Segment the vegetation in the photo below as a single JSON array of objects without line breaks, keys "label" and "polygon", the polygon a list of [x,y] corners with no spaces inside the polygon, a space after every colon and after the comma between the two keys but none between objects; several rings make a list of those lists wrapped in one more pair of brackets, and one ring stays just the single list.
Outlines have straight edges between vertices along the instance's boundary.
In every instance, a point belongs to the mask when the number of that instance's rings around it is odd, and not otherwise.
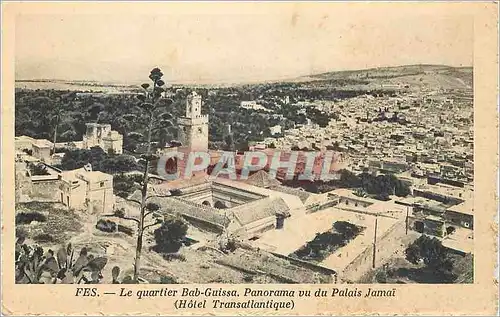
[{"label": "vegetation", "polygon": [[155,251],[160,252],[168,253],[177,252],[182,245],[186,235],[188,228],[188,226],[185,221],[178,217],[171,217],[163,222],[160,227],[155,230],[154,233],[155,240],[156,242]]},{"label": "vegetation", "polygon": [[112,174],[128,172],[138,170],[140,167],[136,161],[135,157],[128,155],[107,154],[99,147],[94,147],[90,149],[69,149],[65,150],[65,154],[61,161],[61,169],[66,170],[71,170],[81,168],[90,162],[93,170]]},{"label": "vegetation", "polygon": [[332,229],[326,232],[316,234],[316,237],[298,250],[291,254],[290,256],[304,260],[308,260],[316,262],[320,262],[336,251],[338,249],[344,246],[362,232],[365,229],[344,221],[338,221],[333,224]]},{"label": "vegetation", "polygon": [[49,173],[47,170],[46,166],[42,165],[44,164],[39,164],[29,163],[28,166],[30,173],[32,176],[39,175],[49,175]]},{"label": "vegetation", "polygon": [[118,231],[117,230],[117,228],[116,223],[110,220],[99,219],[96,224],[96,229],[100,230],[101,231],[110,233]]},{"label": "vegetation", "polygon": [[449,249],[448,249],[442,245],[441,241],[434,237],[430,237],[426,235],[422,235],[407,248],[405,252],[407,260],[413,264],[417,264],[421,262],[434,271],[445,274],[452,272],[453,264],[449,256]]},{"label": "vegetation", "polygon": [[398,258],[392,259],[382,267],[362,279],[362,282],[367,282],[374,281],[380,283],[464,283],[473,283],[473,254],[461,255],[443,246],[440,240],[423,235],[406,248],[406,259]]},{"label": "vegetation", "polygon": [[454,251],[443,246],[440,240],[436,238],[423,235],[407,247],[404,257],[396,257],[392,258],[380,268],[366,274],[357,282],[362,283],[387,283],[391,284],[420,283],[434,284],[453,283],[473,283],[474,279],[474,258],[472,254],[462,254]]},{"label": "vegetation", "polygon": [[24,238],[20,238],[16,241],[15,258],[16,283],[23,284],[92,284],[99,283],[103,277],[101,273],[107,262],[107,258],[103,257],[95,257],[89,253],[85,247],[81,249],[77,258],[75,252],[71,244],[61,248],[57,252],[55,256],[53,251],[49,249],[45,253],[42,247],[36,246],[29,246],[24,243]]},{"label": "vegetation", "polygon": [[[135,120],[138,115],[146,115],[145,125],[147,138],[144,144],[146,148],[145,153],[141,157],[145,164],[142,179],[140,182],[141,188],[140,192],[141,196],[140,200],[134,199],[128,200],[140,204],[140,213],[138,217],[128,217],[123,210],[117,210],[114,215],[120,218],[136,222],[138,227],[137,234],[136,253],[134,265],[133,283],[139,283],[139,277],[144,233],[147,228],[158,225],[161,221],[153,216],[160,207],[147,201],[152,196],[148,196],[148,191],[149,171],[152,161],[156,159],[156,156],[152,154],[152,139],[154,131],[162,131],[166,133],[168,127],[173,125],[170,120],[172,116],[170,112],[166,111],[165,106],[170,103],[164,103],[162,97],[165,91],[163,87],[166,83],[162,80],[163,74],[159,68],[154,68],[150,73],[149,77],[152,83],[152,87],[149,83],[142,84],[143,93],[136,96],[139,101],[136,113],[131,113],[125,116],[129,120]],[[153,222],[146,223],[149,218],[153,218]]]},{"label": "vegetation", "polygon": [[[271,136],[269,128],[279,124],[284,129],[289,129],[298,124],[306,124],[307,118],[321,126],[326,126],[331,119],[337,118],[338,114],[327,114],[314,108],[296,105],[297,102],[312,102],[318,100],[336,100],[354,97],[368,93],[375,95],[390,95],[394,93],[389,91],[372,91],[368,92],[364,89],[353,90],[339,89],[344,86],[354,84],[364,84],[364,80],[342,79],[320,79],[315,81],[299,83],[270,83],[229,87],[220,87],[213,90],[197,87],[197,91],[205,102],[204,112],[210,116],[209,132],[212,137],[210,141],[211,148],[220,149],[233,147],[237,150],[244,150],[248,142],[261,141],[265,138]],[[147,147],[148,123],[148,113],[144,111],[136,111],[136,95],[143,91],[133,88],[129,94],[111,95],[52,90],[29,90],[17,89],[15,95],[16,104],[15,111],[15,134],[66,142],[81,140],[86,131],[85,124],[91,122],[111,124],[112,128],[124,136],[124,149],[131,153],[141,153]],[[176,89],[168,93],[170,101],[169,114],[174,119],[184,114],[185,100],[189,90],[182,87]],[[171,125],[167,125],[162,128],[152,131],[151,139],[153,146],[162,147],[169,141],[177,138],[177,128]],[[255,100],[269,111],[240,108],[240,101]],[[225,139],[224,129],[227,124],[231,124],[232,135],[230,140]],[[162,107],[169,105],[166,99],[160,99],[157,106]],[[285,96],[289,96],[289,103],[284,102]]]},{"label": "vegetation", "polygon": [[[33,239],[42,234],[50,234],[53,240],[50,242],[61,243],[66,243],[70,237],[81,230],[82,224],[79,214],[74,212],[72,209],[61,208],[57,207],[57,204],[45,202],[31,202],[27,203],[21,203],[16,206],[17,211],[16,232],[19,232],[20,236]],[[40,221],[35,227],[33,225],[30,220]],[[44,236],[41,236],[43,240],[37,241],[41,243],[45,243]],[[37,211],[39,210],[44,210],[43,214]],[[18,216],[22,214],[27,214],[29,215]]]},{"label": "vegetation", "polygon": [[33,240],[40,243],[50,243],[54,242],[55,239],[54,238],[50,233],[41,233],[33,237]]},{"label": "vegetation", "polygon": [[134,175],[117,174],[113,176],[113,190],[114,194],[120,197],[125,198],[129,196],[139,188],[141,184],[137,181],[137,177],[138,176]]},{"label": "vegetation", "polygon": [[104,232],[112,233],[117,232],[121,232],[126,234],[130,236],[133,235],[133,231],[131,228],[118,224],[115,222],[108,219],[99,219],[96,224],[96,229],[97,229]]},{"label": "vegetation", "polygon": [[44,222],[47,221],[47,217],[45,215],[35,211],[33,212],[23,212],[16,214],[15,221],[16,225],[23,224],[29,224],[34,221],[40,222]]},{"label": "vegetation", "polygon": [[362,196],[366,195],[381,200],[389,200],[389,195],[395,195],[401,197],[405,197],[410,194],[410,188],[408,184],[402,181],[392,174],[387,174],[375,176],[368,173],[362,173],[357,175],[350,171],[344,169],[339,171],[340,175],[340,180],[322,181],[309,181],[287,180],[283,181],[283,185],[293,187],[300,187],[307,191],[315,193],[324,193],[339,188],[346,188],[355,189],[358,194]]}]

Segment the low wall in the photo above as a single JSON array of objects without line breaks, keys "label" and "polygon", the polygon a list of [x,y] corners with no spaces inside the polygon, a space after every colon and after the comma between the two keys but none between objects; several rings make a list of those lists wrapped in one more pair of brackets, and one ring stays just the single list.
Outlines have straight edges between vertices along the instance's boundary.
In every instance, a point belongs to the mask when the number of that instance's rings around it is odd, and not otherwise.
[{"label": "low wall", "polygon": [[47,201],[60,202],[60,187],[61,181],[57,179],[48,179],[46,180],[32,181],[31,198],[34,201]]},{"label": "low wall", "polygon": [[247,238],[258,236],[258,235],[267,231],[272,230],[276,228],[276,218],[275,216],[271,216],[263,219],[258,220],[244,226],[245,229],[247,233]]},{"label": "low wall", "polygon": [[[344,207],[340,205],[337,205],[336,208],[342,210],[356,213],[368,215],[373,216],[377,215],[377,213],[361,209],[361,206],[360,208]],[[398,219],[398,217],[388,215],[384,214],[378,214],[379,217],[382,217],[394,219]]]},{"label": "low wall", "polygon": [[[381,236],[377,237],[376,252],[375,267],[378,267],[387,261],[395,252],[403,252],[407,245],[416,239],[420,235],[410,231],[406,234],[406,222],[402,220],[396,223],[392,226]],[[355,282],[361,278],[364,274],[373,269],[373,245],[371,244],[346,267],[339,275],[342,280],[346,282]]]},{"label": "low wall", "polygon": [[308,206],[306,208],[306,212],[307,214],[312,213],[325,209],[336,206],[338,203],[339,202],[335,200],[331,200],[321,204]]},{"label": "low wall", "polygon": [[417,196],[429,199],[438,201],[442,203],[449,204],[450,206],[459,204],[465,201],[463,200],[455,197],[432,192],[423,190],[415,189],[413,190],[414,196]]},{"label": "low wall", "polygon": [[183,218],[194,226],[199,228],[199,229],[208,231],[216,233],[222,233],[224,229],[223,227],[217,224],[212,223],[194,216],[186,214],[180,214]]},{"label": "low wall", "polygon": [[269,252],[275,256],[286,260],[297,265],[311,270],[317,272],[327,275],[331,275],[333,276],[335,281],[336,281],[337,272],[331,269],[321,266],[312,263],[287,256],[277,253],[273,252]]}]

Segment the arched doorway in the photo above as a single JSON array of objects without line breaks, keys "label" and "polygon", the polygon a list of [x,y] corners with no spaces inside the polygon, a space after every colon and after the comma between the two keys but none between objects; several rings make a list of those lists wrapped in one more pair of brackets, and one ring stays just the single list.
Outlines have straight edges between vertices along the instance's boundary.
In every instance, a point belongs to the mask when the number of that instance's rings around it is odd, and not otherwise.
[{"label": "arched doorway", "polygon": [[226,209],[227,207],[225,203],[221,201],[216,201],[214,205],[215,208],[220,209]]},{"label": "arched doorway", "polygon": [[177,158],[172,157],[168,159],[165,165],[165,170],[167,174],[173,174],[177,173]]},{"label": "arched doorway", "polygon": [[202,206],[203,205],[211,207],[211,203],[210,202],[205,200],[205,201],[202,202]]}]

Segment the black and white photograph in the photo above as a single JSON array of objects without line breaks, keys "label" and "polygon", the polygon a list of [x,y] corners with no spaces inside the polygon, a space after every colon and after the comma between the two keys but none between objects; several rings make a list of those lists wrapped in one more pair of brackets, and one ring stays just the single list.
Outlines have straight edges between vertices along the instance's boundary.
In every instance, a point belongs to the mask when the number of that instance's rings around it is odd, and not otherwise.
[{"label": "black and white photograph", "polygon": [[[15,245],[15,284],[246,284],[243,296],[289,296],[264,291],[255,284],[375,284],[366,292],[337,285],[332,296],[392,297],[393,288],[375,288],[383,284],[474,284],[474,20],[469,16],[444,14],[364,15],[358,17],[341,8],[329,11],[298,11],[291,15],[277,10],[245,10],[206,14],[197,9],[183,15],[160,11],[156,14],[113,13],[17,14],[15,22],[15,95],[14,99],[15,167]],[[222,295],[226,290],[206,286],[205,295]],[[213,308],[225,308],[224,300],[218,300]]]}]

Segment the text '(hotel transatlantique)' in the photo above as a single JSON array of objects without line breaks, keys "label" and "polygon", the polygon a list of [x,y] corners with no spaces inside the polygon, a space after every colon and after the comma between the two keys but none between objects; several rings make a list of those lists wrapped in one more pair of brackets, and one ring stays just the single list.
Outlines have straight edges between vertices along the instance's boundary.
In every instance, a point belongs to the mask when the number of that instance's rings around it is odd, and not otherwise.
[{"label": "text '(hotel transatlantique)'", "polygon": [[[184,287],[179,289],[169,288],[134,290],[125,287],[121,287],[118,292],[104,292],[102,296],[108,296],[112,295],[122,297],[133,297],[139,300],[150,299],[165,297],[175,298],[173,305],[176,310],[191,309],[258,309],[291,310],[295,308],[295,299],[314,297],[334,297],[363,298],[372,297],[381,298],[396,297],[396,288],[369,288],[366,290],[362,290],[356,287],[354,288],[345,287],[339,288],[330,288],[326,287],[310,290],[272,289],[244,288],[244,291],[239,290],[219,288]],[[97,288],[77,288],[75,296],[88,297],[98,297],[102,295]]]}]

